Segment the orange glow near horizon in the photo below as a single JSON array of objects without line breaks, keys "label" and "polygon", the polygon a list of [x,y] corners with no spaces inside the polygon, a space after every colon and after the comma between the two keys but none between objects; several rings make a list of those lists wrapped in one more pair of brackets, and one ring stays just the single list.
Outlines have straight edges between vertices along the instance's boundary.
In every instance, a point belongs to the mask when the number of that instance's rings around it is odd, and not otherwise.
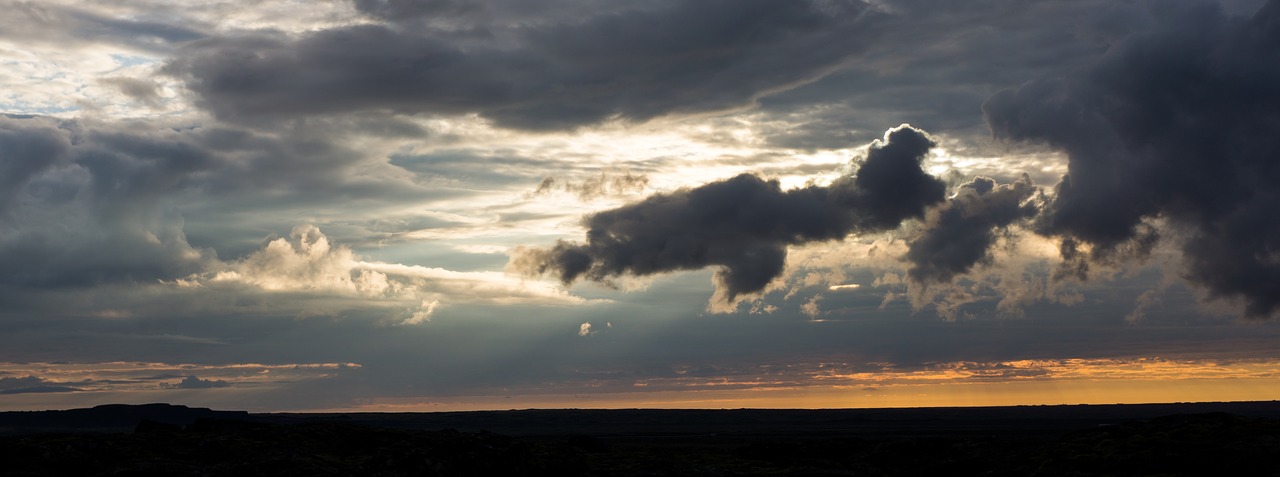
[{"label": "orange glow near horizon", "polygon": [[797,389],[706,390],[587,394],[546,394],[505,397],[487,396],[463,396],[424,402],[410,398],[372,400],[360,406],[319,410],[337,412],[424,412],[559,408],[593,408],[604,409],[643,408],[699,409],[762,408],[796,409],[951,407],[1099,404],[1127,404],[1193,402],[1269,401],[1280,399],[1280,380],[1253,380],[1225,382],[1215,379],[1190,379],[1155,381],[1127,381],[1105,380],[925,384],[871,390],[855,390],[819,386]]},{"label": "orange glow near horizon", "polygon": [[[462,396],[436,399],[429,402],[411,398],[375,399],[354,407],[331,411],[406,412],[524,409],[531,408],[864,408],[1006,406],[1027,405],[1168,403],[1177,402],[1270,401],[1280,399],[1280,360],[1252,360],[1227,363],[1189,360],[1179,361],[1146,358],[1130,360],[1047,360],[994,363],[943,363],[932,369],[906,372],[884,371],[842,375],[832,374],[813,376],[806,382],[767,382],[757,379],[735,381],[723,378],[674,383],[647,384],[626,392],[540,393],[506,396]],[[988,372],[992,370],[1034,370],[1038,375],[1005,375]]]},{"label": "orange glow near horizon", "polygon": [[[310,381],[314,390],[330,377],[361,366],[353,363],[270,366],[253,364],[210,367],[156,363],[100,363],[94,364],[0,363],[0,373],[11,377],[32,376],[42,379],[44,385],[69,385],[81,390],[75,392],[0,394],[0,410],[65,409],[111,403],[166,402],[194,406],[267,412],[412,412],[563,408],[881,408],[1248,401],[1280,401],[1280,359],[1239,360],[1135,358],[1127,359],[1058,359],[931,363],[920,369],[899,369],[887,363],[814,363],[732,370],[718,377],[696,376],[676,367],[673,377],[550,384],[534,388],[477,391],[467,395],[388,397],[370,396],[348,405],[302,408],[276,408],[261,396],[288,394],[290,383]],[[139,378],[154,376],[158,369],[177,374],[198,373],[203,379],[227,382],[217,389],[178,389],[170,382]]]}]

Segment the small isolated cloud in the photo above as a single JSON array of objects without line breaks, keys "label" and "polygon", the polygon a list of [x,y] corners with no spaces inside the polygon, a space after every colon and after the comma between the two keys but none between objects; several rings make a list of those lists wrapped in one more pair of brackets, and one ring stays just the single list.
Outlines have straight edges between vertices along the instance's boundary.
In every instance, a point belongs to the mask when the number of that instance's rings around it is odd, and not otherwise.
[{"label": "small isolated cloud", "polygon": [[199,389],[222,388],[231,386],[227,381],[210,379],[201,379],[193,375],[189,375],[177,383],[161,383],[160,386],[163,389]]},{"label": "small isolated cloud", "polygon": [[569,180],[546,177],[533,192],[532,196],[545,195],[555,191],[560,191],[575,195],[581,200],[586,201],[600,197],[615,196],[623,196],[642,192],[648,187],[649,179],[647,175],[628,172],[620,174],[610,174],[602,171],[598,176],[592,177],[576,182]]},{"label": "small isolated cloud", "polygon": [[407,325],[420,324],[429,321],[432,315],[440,304],[438,300],[427,301],[423,300],[419,309],[413,313],[410,317],[404,320],[401,324]]},{"label": "small isolated cloud", "polygon": [[159,106],[161,97],[159,85],[155,81],[129,77],[110,77],[99,80],[101,83],[113,87],[123,94],[136,101],[152,107]]},{"label": "small isolated cloud", "polygon": [[584,322],[579,326],[578,336],[587,336],[592,333],[591,331],[592,325],[588,322]]},{"label": "small isolated cloud", "polygon": [[822,313],[818,303],[824,298],[820,293],[812,297],[801,306],[802,313],[812,319],[814,319]]}]

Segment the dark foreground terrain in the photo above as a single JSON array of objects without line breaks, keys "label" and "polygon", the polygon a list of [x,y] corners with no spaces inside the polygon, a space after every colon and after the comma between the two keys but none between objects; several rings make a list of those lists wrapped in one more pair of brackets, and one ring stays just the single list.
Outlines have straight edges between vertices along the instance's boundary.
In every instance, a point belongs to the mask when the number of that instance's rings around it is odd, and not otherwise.
[{"label": "dark foreground terrain", "polygon": [[852,475],[883,476],[944,475],[1037,476],[1134,475],[1280,475],[1280,402],[1195,404],[860,410],[542,410],[457,413],[253,414],[165,405],[105,406],[82,410],[0,413],[0,473],[7,475],[384,475],[555,475],[614,476],[675,475]]}]

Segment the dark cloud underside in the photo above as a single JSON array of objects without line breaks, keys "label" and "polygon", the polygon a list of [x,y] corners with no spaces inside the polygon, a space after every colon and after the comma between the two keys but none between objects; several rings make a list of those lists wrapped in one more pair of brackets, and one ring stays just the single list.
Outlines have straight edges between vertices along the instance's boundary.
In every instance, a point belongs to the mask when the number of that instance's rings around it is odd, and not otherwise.
[{"label": "dark cloud underside", "polygon": [[1039,211],[1035,205],[1027,202],[1037,191],[1026,175],[1012,184],[997,185],[991,178],[979,177],[961,186],[957,195],[937,211],[937,216],[920,235],[911,241],[906,258],[912,265],[908,272],[910,279],[922,283],[947,282],[955,276],[969,271],[975,264],[991,262],[990,251],[997,238],[997,231],[1035,215]]},{"label": "dark cloud underside", "polygon": [[[867,19],[874,16],[862,2],[742,1],[657,1],[635,8],[574,19],[501,28],[478,40],[474,35],[436,29],[364,25],[324,30],[293,40],[272,36],[217,38],[194,43],[166,69],[184,79],[203,105],[223,118],[247,119],[363,111],[445,114],[477,113],[505,127],[542,130],[569,128],[615,119],[642,121],[665,115],[727,110],[749,105],[759,96],[822,77],[865,48],[875,33]],[[402,2],[359,2],[360,7],[375,14],[408,7]],[[446,1],[423,5],[451,9]]]},{"label": "dark cloud underside", "polygon": [[728,303],[740,295],[759,292],[782,273],[788,245],[843,238],[850,233],[891,230],[910,217],[922,217],[927,206],[944,200],[945,184],[921,170],[921,162],[935,143],[922,131],[906,126],[888,131],[883,142],[873,143],[855,175],[841,177],[828,186],[811,186],[783,191],[778,183],[747,174],[694,188],[653,196],[634,204],[594,214],[583,221],[588,230],[586,243],[560,242],[550,250],[526,250],[513,257],[513,266],[529,274],[552,273],[568,284],[580,278],[602,281],[622,275],[646,275],[720,265],[715,282]]},{"label": "dark cloud underside", "polygon": [[[1104,257],[1137,241],[1141,250],[1152,240],[1149,220],[1164,219],[1177,229],[1174,236],[1184,236],[1185,275],[1217,297],[1242,300],[1248,316],[1263,317],[1280,312],[1280,220],[1275,220],[1280,201],[1280,65],[1280,1],[1270,1],[1251,18],[1228,18],[1214,2],[1175,2],[1155,4],[1155,26],[1118,43],[1096,63],[1073,76],[1035,80],[993,96],[983,107],[992,131],[1001,138],[1047,142],[1069,153],[1069,169],[1040,223],[1041,232],[1092,245],[1094,258]],[[1079,255],[1069,246],[1067,255]]]}]

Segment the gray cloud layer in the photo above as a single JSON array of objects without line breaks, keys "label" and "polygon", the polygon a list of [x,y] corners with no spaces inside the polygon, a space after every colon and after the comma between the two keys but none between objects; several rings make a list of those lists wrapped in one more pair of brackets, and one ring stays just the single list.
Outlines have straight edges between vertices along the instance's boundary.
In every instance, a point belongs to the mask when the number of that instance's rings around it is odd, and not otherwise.
[{"label": "gray cloud layer", "polygon": [[[224,118],[246,119],[366,111],[443,114],[477,113],[502,126],[542,130],[569,128],[615,119],[642,121],[665,115],[726,110],[750,105],[757,97],[821,77],[864,48],[875,31],[865,19],[873,15],[864,3],[853,1],[823,2],[754,0],[742,1],[654,1],[639,7],[584,14],[585,18],[482,27],[480,32],[383,25],[363,25],[319,31],[296,40],[272,35],[211,39],[192,43],[166,70],[182,78],[204,106]],[[410,8],[405,2],[357,2],[363,10],[380,15]],[[463,3],[436,2],[418,6],[451,10]]]},{"label": "gray cloud layer", "polygon": [[1215,3],[1181,2],[1156,5],[1157,25],[1116,45],[1098,62],[1068,77],[1035,80],[993,96],[983,107],[995,136],[1013,140],[1044,141],[1068,152],[1070,167],[1040,223],[1041,233],[1067,237],[1066,258],[1080,258],[1072,243],[1091,244],[1093,258],[1105,258],[1122,248],[1148,249],[1154,235],[1147,223],[1155,218],[1169,221],[1183,239],[1187,277],[1216,297],[1243,300],[1247,316],[1263,317],[1280,312],[1280,220],[1275,219],[1280,203],[1280,59],[1280,2],[1270,1],[1252,19],[1226,17]]},{"label": "gray cloud layer", "polygon": [[528,274],[552,273],[568,284],[580,278],[601,281],[626,274],[639,276],[718,265],[724,268],[716,274],[717,287],[729,304],[738,296],[761,291],[783,271],[787,245],[826,240],[840,240],[850,233],[890,230],[908,218],[922,217],[927,206],[944,200],[945,184],[920,169],[925,154],[936,144],[922,131],[904,125],[886,132],[884,141],[873,144],[855,174],[839,178],[829,186],[809,186],[784,192],[777,183],[748,174],[690,189],[655,195],[635,204],[594,214],[583,221],[588,230],[586,243],[560,242],[549,250],[527,249],[512,258],[514,268]]}]

